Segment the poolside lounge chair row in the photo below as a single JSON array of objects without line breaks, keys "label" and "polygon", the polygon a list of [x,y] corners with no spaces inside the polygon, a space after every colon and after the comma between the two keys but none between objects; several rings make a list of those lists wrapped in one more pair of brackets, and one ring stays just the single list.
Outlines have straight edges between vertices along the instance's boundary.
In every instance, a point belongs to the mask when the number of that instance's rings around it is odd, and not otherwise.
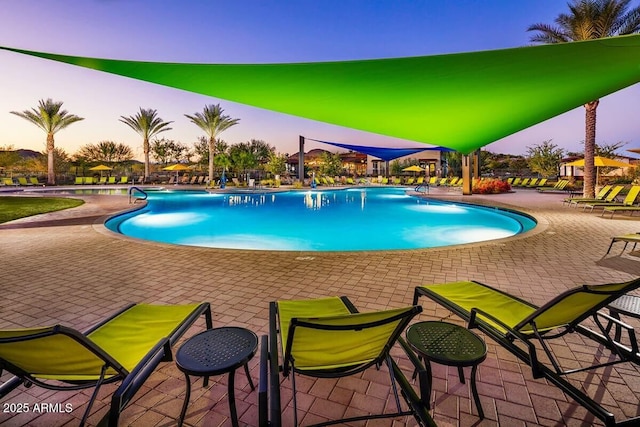
[{"label": "poolside lounge chair row", "polygon": [[553,186],[540,186],[535,189],[540,192],[565,192],[571,181],[563,179],[562,180],[558,180]]},{"label": "poolside lounge chair row", "polygon": [[25,177],[21,176],[22,177],[11,178],[7,177],[0,179],[0,186],[40,186],[45,185],[38,181],[37,177],[29,177],[29,180]]},{"label": "poolside lounge chair row", "polygon": [[614,186],[610,185],[606,185],[597,193],[595,198],[564,198],[563,205],[571,206],[582,206],[584,212],[589,208],[591,213],[595,209],[602,209],[602,217],[606,213],[611,213],[611,218],[618,212],[629,212],[631,216],[635,212],[640,211],[640,202],[637,197],[640,195],[640,185],[635,185],[630,188],[622,201],[618,199],[626,187],[623,185]]},{"label": "poolside lounge chair row", "polygon": [[[640,416],[621,421],[592,398],[585,389],[566,379],[568,375],[626,362],[640,365],[640,354],[634,329],[617,318],[600,312],[611,303],[640,287],[640,278],[625,282],[600,285],[584,285],[565,291],[541,307],[500,290],[475,281],[423,285],[415,288],[413,304],[399,308],[360,313],[347,297],[328,297],[315,299],[274,301],[269,304],[269,333],[261,338],[260,365],[260,384],[258,398],[260,426],[282,426],[281,375],[290,378],[293,392],[293,426],[298,424],[296,375],[318,378],[341,378],[386,365],[394,398],[390,408],[379,414],[356,414],[346,419],[324,422],[320,425],[356,422],[367,419],[413,416],[419,426],[436,426],[427,410],[430,402],[425,401],[427,367],[402,337],[406,328],[422,311],[418,298],[427,297],[468,322],[468,329],[477,328],[530,367],[534,378],[544,378],[582,405],[607,425],[638,425]],[[183,305],[130,305],[83,333],[61,325],[31,329],[0,330],[0,367],[16,375],[0,385],[0,397],[5,396],[23,383],[36,385],[55,390],[74,390],[94,388],[80,425],[84,425],[101,384],[120,382],[112,397],[110,408],[103,422],[117,427],[120,414],[160,363],[172,359],[171,347],[201,315],[205,317],[207,330],[213,327],[209,303]],[[569,334],[577,334],[581,339],[568,342],[596,342],[598,351],[609,350],[613,356],[587,366],[565,368],[563,348],[572,344],[554,341]],[[398,343],[418,377],[416,388],[409,382],[390,351]],[[584,357],[582,361],[598,360]],[[400,396],[407,402],[402,406]]]},{"label": "poolside lounge chair row", "polygon": [[76,177],[74,184],[77,185],[92,185],[99,184],[103,185],[108,184],[117,184],[121,185],[130,183],[128,176],[121,176],[119,180],[114,176],[97,178],[92,176],[90,177]]},{"label": "poolside lounge chair row", "polygon": [[507,182],[513,187],[532,188],[544,187],[549,179],[545,178],[529,178],[511,177],[507,178]]}]

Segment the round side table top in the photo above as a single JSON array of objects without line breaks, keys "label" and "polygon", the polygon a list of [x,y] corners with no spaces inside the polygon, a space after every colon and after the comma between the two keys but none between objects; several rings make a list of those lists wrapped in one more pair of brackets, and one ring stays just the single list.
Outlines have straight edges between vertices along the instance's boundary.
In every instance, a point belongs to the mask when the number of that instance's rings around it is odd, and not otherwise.
[{"label": "round side table top", "polygon": [[472,366],[480,363],[486,358],[487,350],[486,345],[483,340],[474,333],[463,327],[450,323],[439,321],[425,321],[413,324],[407,329],[406,334],[407,341],[417,352],[433,362],[451,366]]},{"label": "round side table top", "polygon": [[627,315],[633,317],[640,318],[640,297],[632,295],[623,295],[608,305],[608,308],[616,312]]},{"label": "round side table top", "polygon": [[188,339],[176,353],[176,364],[180,370],[190,375],[202,376],[217,375],[229,372],[247,363],[253,356],[257,350],[258,340],[257,335],[248,329],[237,327],[219,327],[202,332]]}]

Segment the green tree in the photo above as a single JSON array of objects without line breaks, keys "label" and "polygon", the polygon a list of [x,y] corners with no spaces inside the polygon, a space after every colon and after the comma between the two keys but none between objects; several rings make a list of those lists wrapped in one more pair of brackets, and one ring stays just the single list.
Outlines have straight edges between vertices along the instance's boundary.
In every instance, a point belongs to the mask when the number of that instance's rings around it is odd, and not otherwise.
[{"label": "green tree", "polygon": [[252,169],[256,167],[258,163],[254,153],[249,143],[240,143],[238,144],[234,144],[229,147],[228,154],[231,161],[231,165],[235,170],[239,174],[245,173],[248,169]]},{"label": "green tree", "polygon": [[140,111],[136,115],[127,117],[121,116],[120,121],[131,128],[143,138],[144,166],[144,177],[146,181],[150,174],[150,139],[162,132],[166,132],[172,129],[168,126],[173,122],[166,122],[159,118],[156,109],[144,109],[140,107]]},{"label": "green tree", "polygon": [[531,147],[527,147],[528,153],[528,166],[531,171],[541,174],[544,177],[549,177],[555,175],[557,175],[561,161],[564,155],[564,150],[551,142],[551,139],[543,142],[542,143]]},{"label": "green tree", "polygon": [[197,164],[202,165],[208,165],[209,160],[209,150],[208,141],[206,137],[200,136],[197,141],[193,143],[194,152],[197,157]]},{"label": "green tree", "polygon": [[15,149],[11,144],[6,146],[0,146],[0,168],[8,169],[14,167],[19,164],[22,159],[19,153]]},{"label": "green tree", "polygon": [[150,150],[151,148],[151,154],[153,158],[164,166],[171,162],[175,163],[182,162],[190,162],[191,153],[188,147],[182,143],[164,138],[160,139],[154,139],[151,143]]},{"label": "green tree", "polygon": [[121,162],[130,160],[134,157],[133,152],[129,146],[121,143],[116,143],[112,141],[102,141],[96,144],[87,144],[81,147],[73,157],[78,161],[81,157],[86,161],[109,162]]},{"label": "green tree", "polygon": [[38,107],[30,110],[25,110],[21,112],[11,111],[11,113],[27,120],[34,124],[46,132],[47,136],[46,141],[47,163],[47,183],[50,185],[55,185],[55,145],[54,136],[59,130],[63,129],[76,122],[84,119],[80,117],[69,113],[61,109],[63,102],[57,102],[50,99],[45,100],[40,100]]},{"label": "green tree", "polygon": [[288,157],[286,154],[282,154],[273,152],[269,154],[269,159],[267,162],[264,169],[274,175],[280,175],[286,172],[286,164]]},{"label": "green tree", "polygon": [[320,157],[321,162],[319,172],[321,175],[332,176],[341,175],[343,169],[342,160],[339,153],[335,153],[323,152]]},{"label": "green tree", "polygon": [[[555,20],[555,26],[541,23],[531,25],[527,31],[537,32],[531,37],[531,41],[537,43],[561,43],[588,40],[636,33],[640,31],[640,6],[627,10],[631,0],[573,0],[568,6],[570,13],[561,13]],[[593,159],[595,151],[596,129],[596,110],[600,100],[594,100],[584,104],[585,110],[586,133],[585,140],[584,197],[595,197],[596,172]]]},{"label": "green tree", "polygon": [[598,156],[610,158],[614,158],[618,156],[617,151],[629,143],[624,141],[620,141],[612,144],[600,143],[602,144],[596,144],[595,151],[595,155]]},{"label": "green tree", "polygon": [[208,138],[209,150],[209,181],[213,181],[216,138],[222,132],[238,123],[241,119],[233,119],[229,116],[223,114],[224,110],[217,104],[215,105],[205,105],[203,112],[196,112],[193,116],[184,114],[188,119],[202,129],[206,134]]}]

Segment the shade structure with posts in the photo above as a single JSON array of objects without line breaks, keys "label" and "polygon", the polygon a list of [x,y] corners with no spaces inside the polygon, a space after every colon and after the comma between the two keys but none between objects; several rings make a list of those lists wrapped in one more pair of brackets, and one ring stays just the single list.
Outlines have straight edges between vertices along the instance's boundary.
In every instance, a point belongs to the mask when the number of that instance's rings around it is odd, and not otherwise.
[{"label": "shade structure with posts", "polygon": [[[623,162],[613,159],[600,156],[594,156],[594,165],[597,171],[596,176],[599,181],[599,167],[610,167],[617,168],[632,167],[636,166],[629,163]],[[585,163],[584,159],[581,159],[565,164],[565,166],[585,167]]]}]

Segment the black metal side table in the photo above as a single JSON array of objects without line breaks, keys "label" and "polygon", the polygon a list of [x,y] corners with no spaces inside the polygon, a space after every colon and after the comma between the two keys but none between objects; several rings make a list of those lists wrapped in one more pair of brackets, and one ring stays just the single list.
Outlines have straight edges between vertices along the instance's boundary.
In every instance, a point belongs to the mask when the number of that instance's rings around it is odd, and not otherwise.
[{"label": "black metal side table", "polygon": [[243,365],[252,391],[255,388],[248,371],[248,362],[256,353],[258,342],[257,335],[248,329],[237,327],[221,327],[208,330],[189,338],[176,353],[176,365],[186,376],[186,393],[178,425],[182,426],[188,405],[191,391],[190,376],[204,377],[203,386],[208,386],[208,376],[219,375],[229,372],[228,389],[228,397],[231,421],[234,427],[238,426],[237,412],[235,404],[234,383],[235,370]]},{"label": "black metal side table", "polygon": [[[623,295],[608,305],[609,313],[614,319],[620,320],[620,314],[624,315],[639,319],[640,319],[640,297],[632,295]],[[621,337],[621,327],[616,324],[615,336],[614,340],[619,341]]]},{"label": "black metal side table", "polygon": [[430,361],[444,365],[457,367],[460,380],[464,384],[463,367],[471,366],[471,389],[480,419],[484,419],[484,414],[477,391],[476,380],[477,366],[486,359],[487,353],[486,345],[482,339],[472,332],[465,328],[454,324],[438,321],[425,321],[416,323],[409,327],[406,332],[407,341],[411,346],[425,362],[426,378],[420,378],[421,381],[426,381],[426,385],[423,389],[423,403],[430,409],[430,403],[432,384],[432,375]]}]

